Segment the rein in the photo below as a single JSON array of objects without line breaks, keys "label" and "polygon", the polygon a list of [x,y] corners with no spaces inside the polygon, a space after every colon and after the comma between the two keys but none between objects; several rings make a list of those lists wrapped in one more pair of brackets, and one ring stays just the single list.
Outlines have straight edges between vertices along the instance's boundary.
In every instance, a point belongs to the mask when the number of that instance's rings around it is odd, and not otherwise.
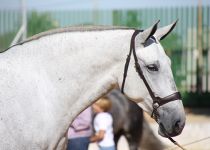
[{"label": "rein", "polygon": [[[163,98],[155,96],[154,92],[153,92],[148,83],[144,75],[138,62],[138,59],[136,55],[135,44],[135,37],[143,30],[135,30],[131,38],[130,46],[130,50],[128,55],[127,56],[127,57],[124,69],[123,79],[121,89],[121,93],[125,94],[124,93],[124,88],[127,75],[129,65],[132,52],[133,52],[133,56],[135,61],[135,65],[136,71],[141,79],[142,79],[150,95],[153,100],[153,110],[151,116],[158,124],[158,119],[159,113],[158,115],[157,109],[161,106],[167,103],[172,101],[179,100],[181,99],[181,95],[180,92],[176,92]],[[184,148],[180,145],[168,135],[163,125],[161,124],[160,126],[164,133],[167,138],[172,142],[179,147],[184,150]]]}]

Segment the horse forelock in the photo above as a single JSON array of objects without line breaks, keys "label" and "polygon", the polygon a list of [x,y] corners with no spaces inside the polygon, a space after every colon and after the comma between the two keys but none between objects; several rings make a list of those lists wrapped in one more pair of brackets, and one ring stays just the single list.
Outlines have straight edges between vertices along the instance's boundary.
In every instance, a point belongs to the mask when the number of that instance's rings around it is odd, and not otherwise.
[{"label": "horse forelock", "polygon": [[158,43],[157,42],[154,36],[151,36],[146,42],[145,40],[144,47],[146,47],[154,43]]}]

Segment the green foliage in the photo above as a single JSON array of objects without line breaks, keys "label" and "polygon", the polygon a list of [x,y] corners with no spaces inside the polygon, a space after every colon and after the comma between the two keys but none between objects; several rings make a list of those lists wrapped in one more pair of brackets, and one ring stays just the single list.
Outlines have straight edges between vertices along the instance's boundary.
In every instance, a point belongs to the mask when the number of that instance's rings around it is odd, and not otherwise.
[{"label": "green foliage", "polygon": [[48,13],[38,13],[34,11],[35,12],[33,12],[29,15],[28,22],[28,36],[31,36],[38,33],[51,29],[58,27],[58,23],[54,21]]},{"label": "green foliage", "polygon": [[123,11],[122,11],[117,10],[113,11],[113,25],[121,26],[134,27],[139,28],[141,26],[141,22],[138,16],[138,12],[134,10],[129,10],[125,12],[127,13],[123,13]]},{"label": "green foliage", "polygon": [[131,27],[140,27],[141,26],[141,22],[138,18],[137,12],[138,13],[137,11],[130,10],[128,11],[127,11],[126,26]]},{"label": "green foliage", "polygon": [[4,51],[7,47],[8,48],[12,41],[15,36],[16,32],[6,32],[8,33],[4,33],[3,35],[0,35],[0,52]]},{"label": "green foliage", "polygon": [[181,37],[180,37],[175,33],[170,33],[166,38],[161,41],[162,46],[163,46],[166,51],[179,50],[181,50],[182,49],[181,44],[182,46],[181,41]]}]

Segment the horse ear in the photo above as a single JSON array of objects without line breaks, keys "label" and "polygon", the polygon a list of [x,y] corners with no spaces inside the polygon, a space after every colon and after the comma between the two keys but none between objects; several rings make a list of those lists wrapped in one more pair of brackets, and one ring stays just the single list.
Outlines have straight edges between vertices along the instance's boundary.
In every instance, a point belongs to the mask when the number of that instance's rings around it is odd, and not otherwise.
[{"label": "horse ear", "polygon": [[174,28],[176,25],[178,21],[177,19],[176,21],[169,25],[158,29],[155,33],[155,37],[159,40],[161,40],[165,38]]},{"label": "horse ear", "polygon": [[159,19],[156,23],[147,29],[146,29],[142,32],[140,32],[137,36],[138,39],[140,39],[140,43],[145,43],[145,41],[146,41],[156,32],[158,23],[161,21]]}]

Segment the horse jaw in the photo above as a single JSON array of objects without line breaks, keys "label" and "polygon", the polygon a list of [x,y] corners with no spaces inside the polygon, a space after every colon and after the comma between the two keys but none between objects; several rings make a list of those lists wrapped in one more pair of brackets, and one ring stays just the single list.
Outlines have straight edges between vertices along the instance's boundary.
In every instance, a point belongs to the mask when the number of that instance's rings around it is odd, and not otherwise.
[{"label": "horse jaw", "polygon": [[152,112],[152,103],[153,101],[149,95],[148,97],[145,97],[147,98],[140,100],[142,101],[136,101],[138,105],[139,106],[149,115],[151,116]]}]

